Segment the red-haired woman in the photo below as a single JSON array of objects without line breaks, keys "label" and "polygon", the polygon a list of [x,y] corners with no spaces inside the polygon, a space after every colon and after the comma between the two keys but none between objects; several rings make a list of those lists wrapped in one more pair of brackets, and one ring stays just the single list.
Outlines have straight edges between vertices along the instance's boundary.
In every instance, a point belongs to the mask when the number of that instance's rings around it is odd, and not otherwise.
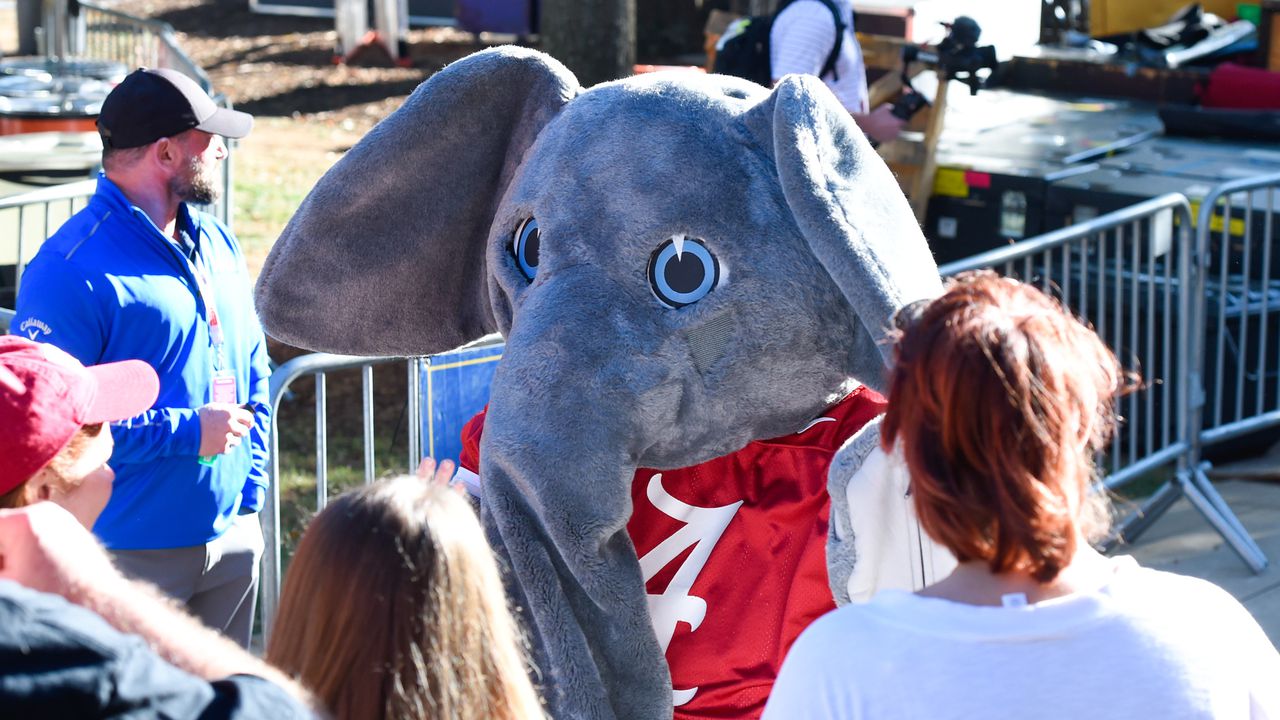
[{"label": "red-haired woman", "polygon": [[1113,430],[1112,404],[1125,379],[1114,357],[1097,336],[1037,289],[986,272],[955,280],[941,298],[911,309],[897,348],[881,442],[905,455],[921,527],[960,561],[952,575],[916,593],[884,591],[868,604],[846,606],[815,622],[790,649],[764,718],[1280,718],[1280,657],[1249,613],[1225,592],[1207,582],[1139,567],[1130,557],[1107,559],[1088,544],[1105,527],[1107,512],[1090,489],[1094,456]]}]

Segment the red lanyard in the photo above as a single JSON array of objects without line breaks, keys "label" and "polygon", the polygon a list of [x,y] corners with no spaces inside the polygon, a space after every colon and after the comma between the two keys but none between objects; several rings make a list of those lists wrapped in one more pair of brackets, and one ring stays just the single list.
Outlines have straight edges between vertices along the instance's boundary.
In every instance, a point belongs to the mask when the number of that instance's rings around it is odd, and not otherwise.
[{"label": "red lanyard", "polygon": [[212,282],[207,272],[202,253],[197,245],[194,250],[191,262],[197,282],[199,292],[206,309],[209,337],[214,349],[215,361],[215,370],[221,370],[223,363],[223,352],[224,336],[216,305],[216,299]]}]

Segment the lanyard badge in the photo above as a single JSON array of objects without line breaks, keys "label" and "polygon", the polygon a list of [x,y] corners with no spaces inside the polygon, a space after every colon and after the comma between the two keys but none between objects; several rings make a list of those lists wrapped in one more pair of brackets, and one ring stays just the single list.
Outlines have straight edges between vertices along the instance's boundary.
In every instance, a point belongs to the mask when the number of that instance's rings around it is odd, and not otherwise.
[{"label": "lanyard badge", "polygon": [[206,310],[209,338],[214,351],[213,365],[214,371],[224,371],[227,367],[223,348],[225,340],[222,324],[218,314],[214,289],[201,252],[197,250],[193,253],[192,265],[197,282],[199,292]]}]

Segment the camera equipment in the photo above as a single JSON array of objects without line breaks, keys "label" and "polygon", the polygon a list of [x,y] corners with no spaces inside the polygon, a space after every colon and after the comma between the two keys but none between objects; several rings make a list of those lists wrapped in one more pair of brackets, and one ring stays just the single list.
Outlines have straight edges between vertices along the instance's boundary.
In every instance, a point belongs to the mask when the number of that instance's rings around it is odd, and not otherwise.
[{"label": "camera equipment", "polygon": [[943,25],[949,30],[946,36],[935,48],[929,49],[908,44],[903,50],[903,68],[902,73],[903,93],[894,104],[892,114],[907,121],[930,102],[911,85],[908,69],[911,63],[918,62],[934,67],[940,75],[940,82],[956,79],[968,85],[971,94],[976,94],[983,81],[976,73],[983,68],[995,69],[998,64],[994,46],[978,46],[981,30],[977,22],[966,16],[959,16],[952,23]]}]

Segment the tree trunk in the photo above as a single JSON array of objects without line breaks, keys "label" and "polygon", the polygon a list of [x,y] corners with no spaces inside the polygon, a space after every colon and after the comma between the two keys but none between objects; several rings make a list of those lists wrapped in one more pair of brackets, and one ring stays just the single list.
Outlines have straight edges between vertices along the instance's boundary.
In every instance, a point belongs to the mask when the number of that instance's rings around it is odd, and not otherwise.
[{"label": "tree trunk", "polygon": [[565,64],[577,77],[584,87],[631,75],[635,61],[635,0],[543,0],[541,4],[540,23],[541,46],[543,50]]}]

